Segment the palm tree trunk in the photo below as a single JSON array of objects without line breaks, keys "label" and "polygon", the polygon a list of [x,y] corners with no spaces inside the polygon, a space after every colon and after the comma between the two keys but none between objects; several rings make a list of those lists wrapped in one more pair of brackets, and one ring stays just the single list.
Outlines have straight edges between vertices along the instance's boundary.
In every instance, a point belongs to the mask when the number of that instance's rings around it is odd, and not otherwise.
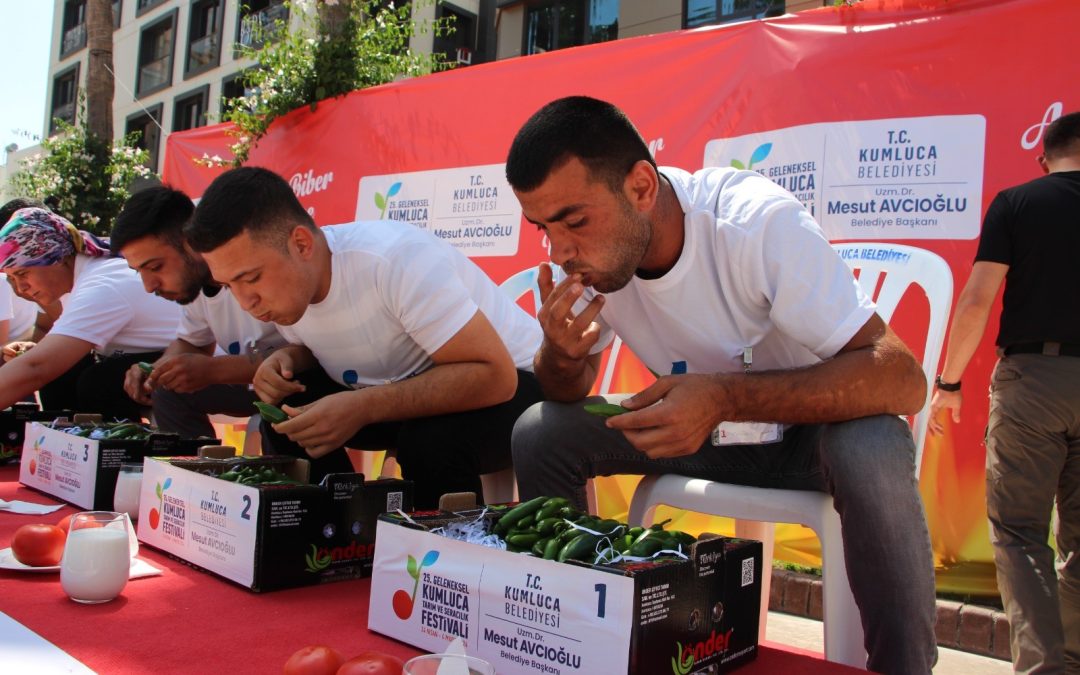
[{"label": "palm tree trunk", "polygon": [[86,127],[88,132],[107,144],[111,144],[113,137],[113,107],[114,89],[113,60],[113,17],[111,0],[87,0],[87,34],[89,57],[87,81],[86,118]]}]

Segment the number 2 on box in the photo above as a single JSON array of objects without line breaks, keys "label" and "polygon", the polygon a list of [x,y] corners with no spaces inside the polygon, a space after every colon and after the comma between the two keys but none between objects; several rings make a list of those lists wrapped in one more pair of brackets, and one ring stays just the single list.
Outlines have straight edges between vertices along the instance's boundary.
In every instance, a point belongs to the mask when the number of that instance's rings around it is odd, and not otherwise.
[{"label": "number 2 on box", "polygon": [[605,618],[606,600],[606,584],[595,584],[594,589],[598,594],[598,605],[597,614],[598,618]]},{"label": "number 2 on box", "polygon": [[243,519],[250,520],[250,516],[249,512],[251,507],[251,499],[249,495],[243,495],[242,499],[245,505],[241,513],[241,518]]}]

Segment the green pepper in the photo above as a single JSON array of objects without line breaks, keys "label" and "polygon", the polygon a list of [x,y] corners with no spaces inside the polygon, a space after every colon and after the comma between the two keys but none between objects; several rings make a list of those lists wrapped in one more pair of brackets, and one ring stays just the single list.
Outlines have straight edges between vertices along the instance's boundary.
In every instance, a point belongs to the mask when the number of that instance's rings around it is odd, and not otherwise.
[{"label": "green pepper", "polygon": [[609,417],[632,412],[620,405],[605,403],[592,403],[584,405],[585,411],[591,414],[605,417]]},{"label": "green pepper", "polygon": [[601,538],[595,535],[587,533],[582,533],[563,546],[556,559],[560,562],[564,562],[569,559],[574,559],[581,560],[583,556],[595,553],[597,544]]},{"label": "green pepper", "polygon": [[152,373],[154,366],[148,362],[140,361],[137,365],[144,373],[148,375]]},{"label": "green pepper", "polygon": [[493,529],[494,533],[503,537],[523,519],[528,516],[533,514],[541,508],[549,497],[541,496],[519,504],[503,515],[496,523]]},{"label": "green pepper", "polygon": [[260,401],[255,401],[253,404],[257,409],[263,419],[273,424],[281,423],[286,421],[290,418],[284,411],[277,407]]}]

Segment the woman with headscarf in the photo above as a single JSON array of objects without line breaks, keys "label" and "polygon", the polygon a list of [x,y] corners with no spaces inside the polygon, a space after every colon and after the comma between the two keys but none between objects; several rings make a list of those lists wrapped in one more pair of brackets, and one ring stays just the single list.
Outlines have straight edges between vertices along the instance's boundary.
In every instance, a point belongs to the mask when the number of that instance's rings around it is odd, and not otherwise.
[{"label": "woman with headscarf", "polygon": [[154,362],[175,336],[179,322],[179,306],[144,291],[138,275],[121,259],[110,257],[107,243],[77,228],[60,216],[41,208],[27,208],[16,211],[0,231],[0,270],[12,279],[20,292],[43,306],[59,300],[63,311],[47,335],[34,348],[0,367],[0,409],[5,408],[63,375],[91,353],[94,362],[79,373],[75,390],[76,412],[101,413],[107,419],[139,419],[141,410],[123,390],[124,375],[131,365],[140,361]]}]

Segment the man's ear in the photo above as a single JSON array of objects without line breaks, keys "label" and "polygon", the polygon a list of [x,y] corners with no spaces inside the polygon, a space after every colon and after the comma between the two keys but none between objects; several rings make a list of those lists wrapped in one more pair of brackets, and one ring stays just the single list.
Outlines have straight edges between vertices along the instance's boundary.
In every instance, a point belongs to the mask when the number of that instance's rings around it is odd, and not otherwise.
[{"label": "man's ear", "polygon": [[637,211],[644,213],[652,210],[655,205],[659,192],[659,178],[656,170],[651,163],[645,160],[639,160],[633,165],[624,182],[624,194]]},{"label": "man's ear", "polygon": [[289,238],[289,243],[294,247],[301,259],[306,261],[311,259],[314,254],[316,234],[310,228],[304,225],[296,225],[290,233]]}]

